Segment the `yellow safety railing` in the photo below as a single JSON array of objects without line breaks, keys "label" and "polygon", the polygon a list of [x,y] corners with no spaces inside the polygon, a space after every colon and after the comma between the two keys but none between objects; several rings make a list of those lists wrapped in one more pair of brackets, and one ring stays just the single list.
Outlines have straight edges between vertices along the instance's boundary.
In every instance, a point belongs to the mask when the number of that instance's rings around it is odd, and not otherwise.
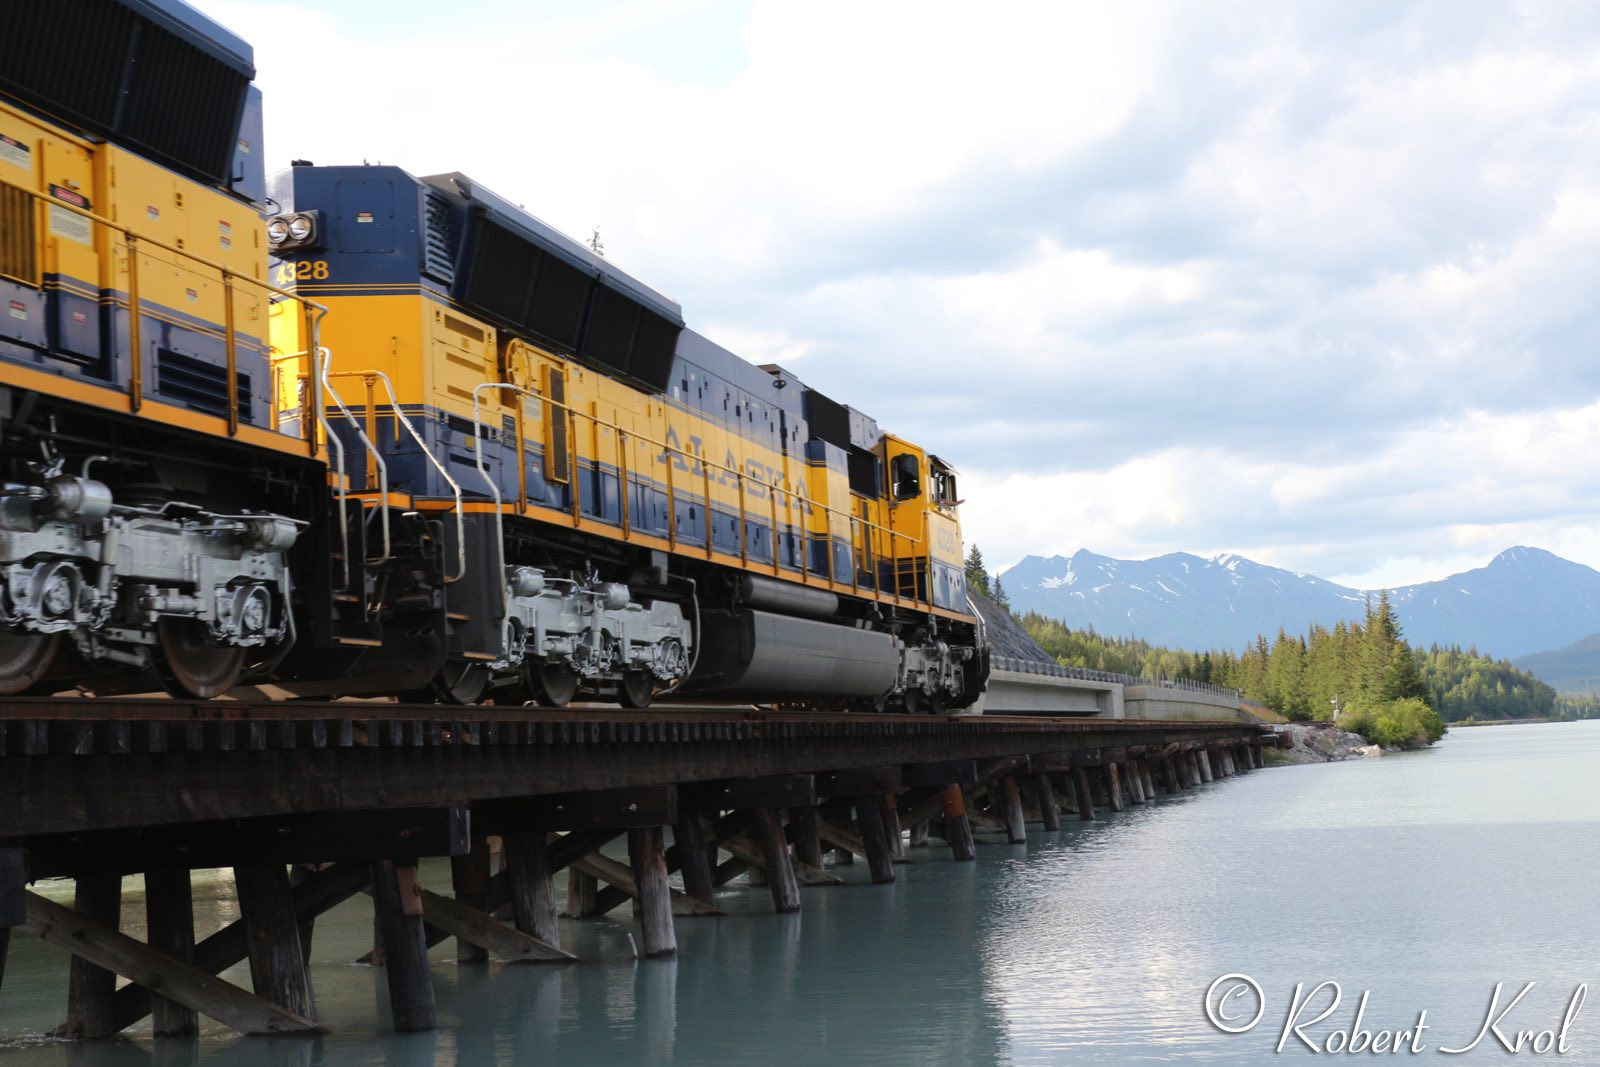
[{"label": "yellow safety railing", "polygon": [[[226,421],[228,437],[238,435],[237,333],[234,318],[234,288],[241,283],[254,288],[270,300],[273,296],[297,302],[301,306],[310,353],[316,364],[318,321],[327,308],[265,281],[236,272],[232,268],[157,239],[137,234],[129,227],[104,216],[0,177],[0,184],[7,192],[4,202],[11,207],[19,194],[31,200],[35,214],[33,232],[41,232],[37,216],[44,209],[63,211],[84,218],[93,225],[122,236],[127,258],[127,288],[130,366],[127,390],[130,413],[138,413],[144,404],[144,378],[139,287],[139,251],[144,247],[159,249],[197,267],[214,272],[223,289],[224,310],[223,328],[226,357]],[[308,428],[305,436],[311,456],[318,455],[319,444],[315,433]],[[276,403],[270,405],[270,429],[277,430]],[[40,285],[35,260],[35,277],[27,284]],[[319,397],[315,422],[322,423]],[[313,366],[313,381],[320,377],[320,367]],[[103,279],[95,279],[99,288],[110,288]]]},{"label": "yellow safety railing", "polygon": [[[807,585],[819,580],[834,585],[849,585],[853,592],[861,592],[861,571],[870,572],[870,590],[900,605],[931,607],[932,588],[930,575],[926,596],[916,596],[917,539],[813,499],[776,481],[757,481],[771,500],[772,573],[780,574],[778,498],[784,497],[785,527],[798,530],[801,581]],[[490,476],[483,462],[483,426],[479,397],[486,391],[506,391],[537,400],[568,421],[570,520],[575,528],[584,521],[580,472],[581,449],[577,447],[579,419],[586,420],[592,429],[606,429],[612,432],[620,492],[619,527],[623,542],[636,540],[629,500],[632,477],[626,460],[629,442],[659,449],[666,467],[667,539],[670,548],[678,552],[682,539],[676,515],[681,489],[675,484],[673,456],[682,457],[688,470],[699,466],[700,493],[683,497],[690,503],[703,503],[705,513],[704,546],[699,546],[708,560],[716,555],[711,486],[712,472],[718,472],[718,484],[725,484],[728,475],[736,482],[739,511],[739,558],[746,567],[750,566],[748,484],[751,476],[743,470],[718,463],[698,454],[547,397],[536,389],[504,382],[483,382],[473,390],[477,466],[500,515],[504,503],[498,482]],[[820,579],[811,573],[805,503],[825,517],[828,576]],[[847,526],[852,567],[848,583],[835,576],[832,557],[835,526]],[[516,424],[519,476],[519,510],[528,508],[525,469],[521,456],[524,438],[520,406]],[[900,580],[901,547],[909,549],[904,558],[913,568],[910,593],[902,590]],[[881,562],[889,563],[890,588],[885,589],[878,569]],[[927,543],[927,518],[924,514],[922,545]],[[887,557],[879,548],[887,542]],[[798,522],[787,518],[798,512]],[[598,453],[590,458],[598,464]]]}]

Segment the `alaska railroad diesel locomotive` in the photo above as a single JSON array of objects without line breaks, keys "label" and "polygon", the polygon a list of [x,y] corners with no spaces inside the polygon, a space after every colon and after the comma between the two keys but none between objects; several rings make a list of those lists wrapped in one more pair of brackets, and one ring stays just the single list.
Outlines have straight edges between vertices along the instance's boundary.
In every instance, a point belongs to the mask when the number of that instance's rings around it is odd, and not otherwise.
[{"label": "alaska railroad diesel locomotive", "polygon": [[150,690],[206,699],[245,685],[282,698],[389,694],[459,703],[612,700],[639,708],[662,696],[806,706],[956,710],[974,703],[988,676],[980,623],[966,596],[954,469],[775,365],[753,366],[688,327],[676,303],[459,173],[417,178],[393,166],[296,166],[266,180],[250,46],[176,0],[13,0],[0,50],[0,352],[0,692]]}]

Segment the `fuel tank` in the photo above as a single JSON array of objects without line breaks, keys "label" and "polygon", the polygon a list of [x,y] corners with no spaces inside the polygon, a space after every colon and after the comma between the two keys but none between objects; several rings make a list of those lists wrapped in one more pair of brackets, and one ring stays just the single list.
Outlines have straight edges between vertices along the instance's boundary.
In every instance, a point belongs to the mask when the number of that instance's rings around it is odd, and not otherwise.
[{"label": "fuel tank", "polygon": [[798,700],[813,697],[848,698],[885,695],[896,683],[901,659],[900,643],[888,634],[761,611],[707,611],[702,620],[701,646],[695,672],[684,691],[727,699],[770,700]]}]

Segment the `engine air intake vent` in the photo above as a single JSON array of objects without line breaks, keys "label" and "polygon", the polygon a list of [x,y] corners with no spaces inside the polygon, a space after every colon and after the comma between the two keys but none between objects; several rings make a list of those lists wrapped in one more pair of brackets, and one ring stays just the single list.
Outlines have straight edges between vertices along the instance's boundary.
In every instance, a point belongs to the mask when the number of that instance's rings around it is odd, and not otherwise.
[{"label": "engine air intake vent", "polygon": [[11,186],[0,185],[0,276],[32,286],[39,286],[35,224],[36,211],[33,199],[22,190]]},{"label": "engine air intake vent", "polygon": [[425,196],[425,221],[423,270],[426,274],[448,285],[454,281],[455,224],[448,201],[439,193],[430,191]]},{"label": "engine air intake vent", "polygon": [[[223,417],[227,412],[226,368],[160,347],[157,351],[157,393],[165,399],[211,415]],[[241,420],[248,421],[250,416],[250,375],[236,371],[238,415]]]},{"label": "engine air intake vent", "polygon": [[236,53],[225,32],[196,13],[176,14],[133,0],[5,0],[5,31],[0,36],[0,88],[42,111],[76,123],[205,181],[218,185],[229,180],[246,96],[253,73],[249,61]]}]

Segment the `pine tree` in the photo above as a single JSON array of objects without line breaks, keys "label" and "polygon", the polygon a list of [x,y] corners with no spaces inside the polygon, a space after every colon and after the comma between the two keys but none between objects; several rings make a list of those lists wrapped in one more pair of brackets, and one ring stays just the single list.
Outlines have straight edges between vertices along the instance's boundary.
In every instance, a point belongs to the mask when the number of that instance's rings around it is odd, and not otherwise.
[{"label": "pine tree", "polygon": [[989,578],[979,546],[975,542],[970,548],[965,563],[966,579],[969,588],[978,590],[986,595],[990,592]]},{"label": "pine tree", "polygon": [[1001,582],[1000,575],[997,573],[992,576],[990,587],[991,592],[990,595],[995,602],[1009,610],[1009,600],[1007,595],[1003,589]]}]

